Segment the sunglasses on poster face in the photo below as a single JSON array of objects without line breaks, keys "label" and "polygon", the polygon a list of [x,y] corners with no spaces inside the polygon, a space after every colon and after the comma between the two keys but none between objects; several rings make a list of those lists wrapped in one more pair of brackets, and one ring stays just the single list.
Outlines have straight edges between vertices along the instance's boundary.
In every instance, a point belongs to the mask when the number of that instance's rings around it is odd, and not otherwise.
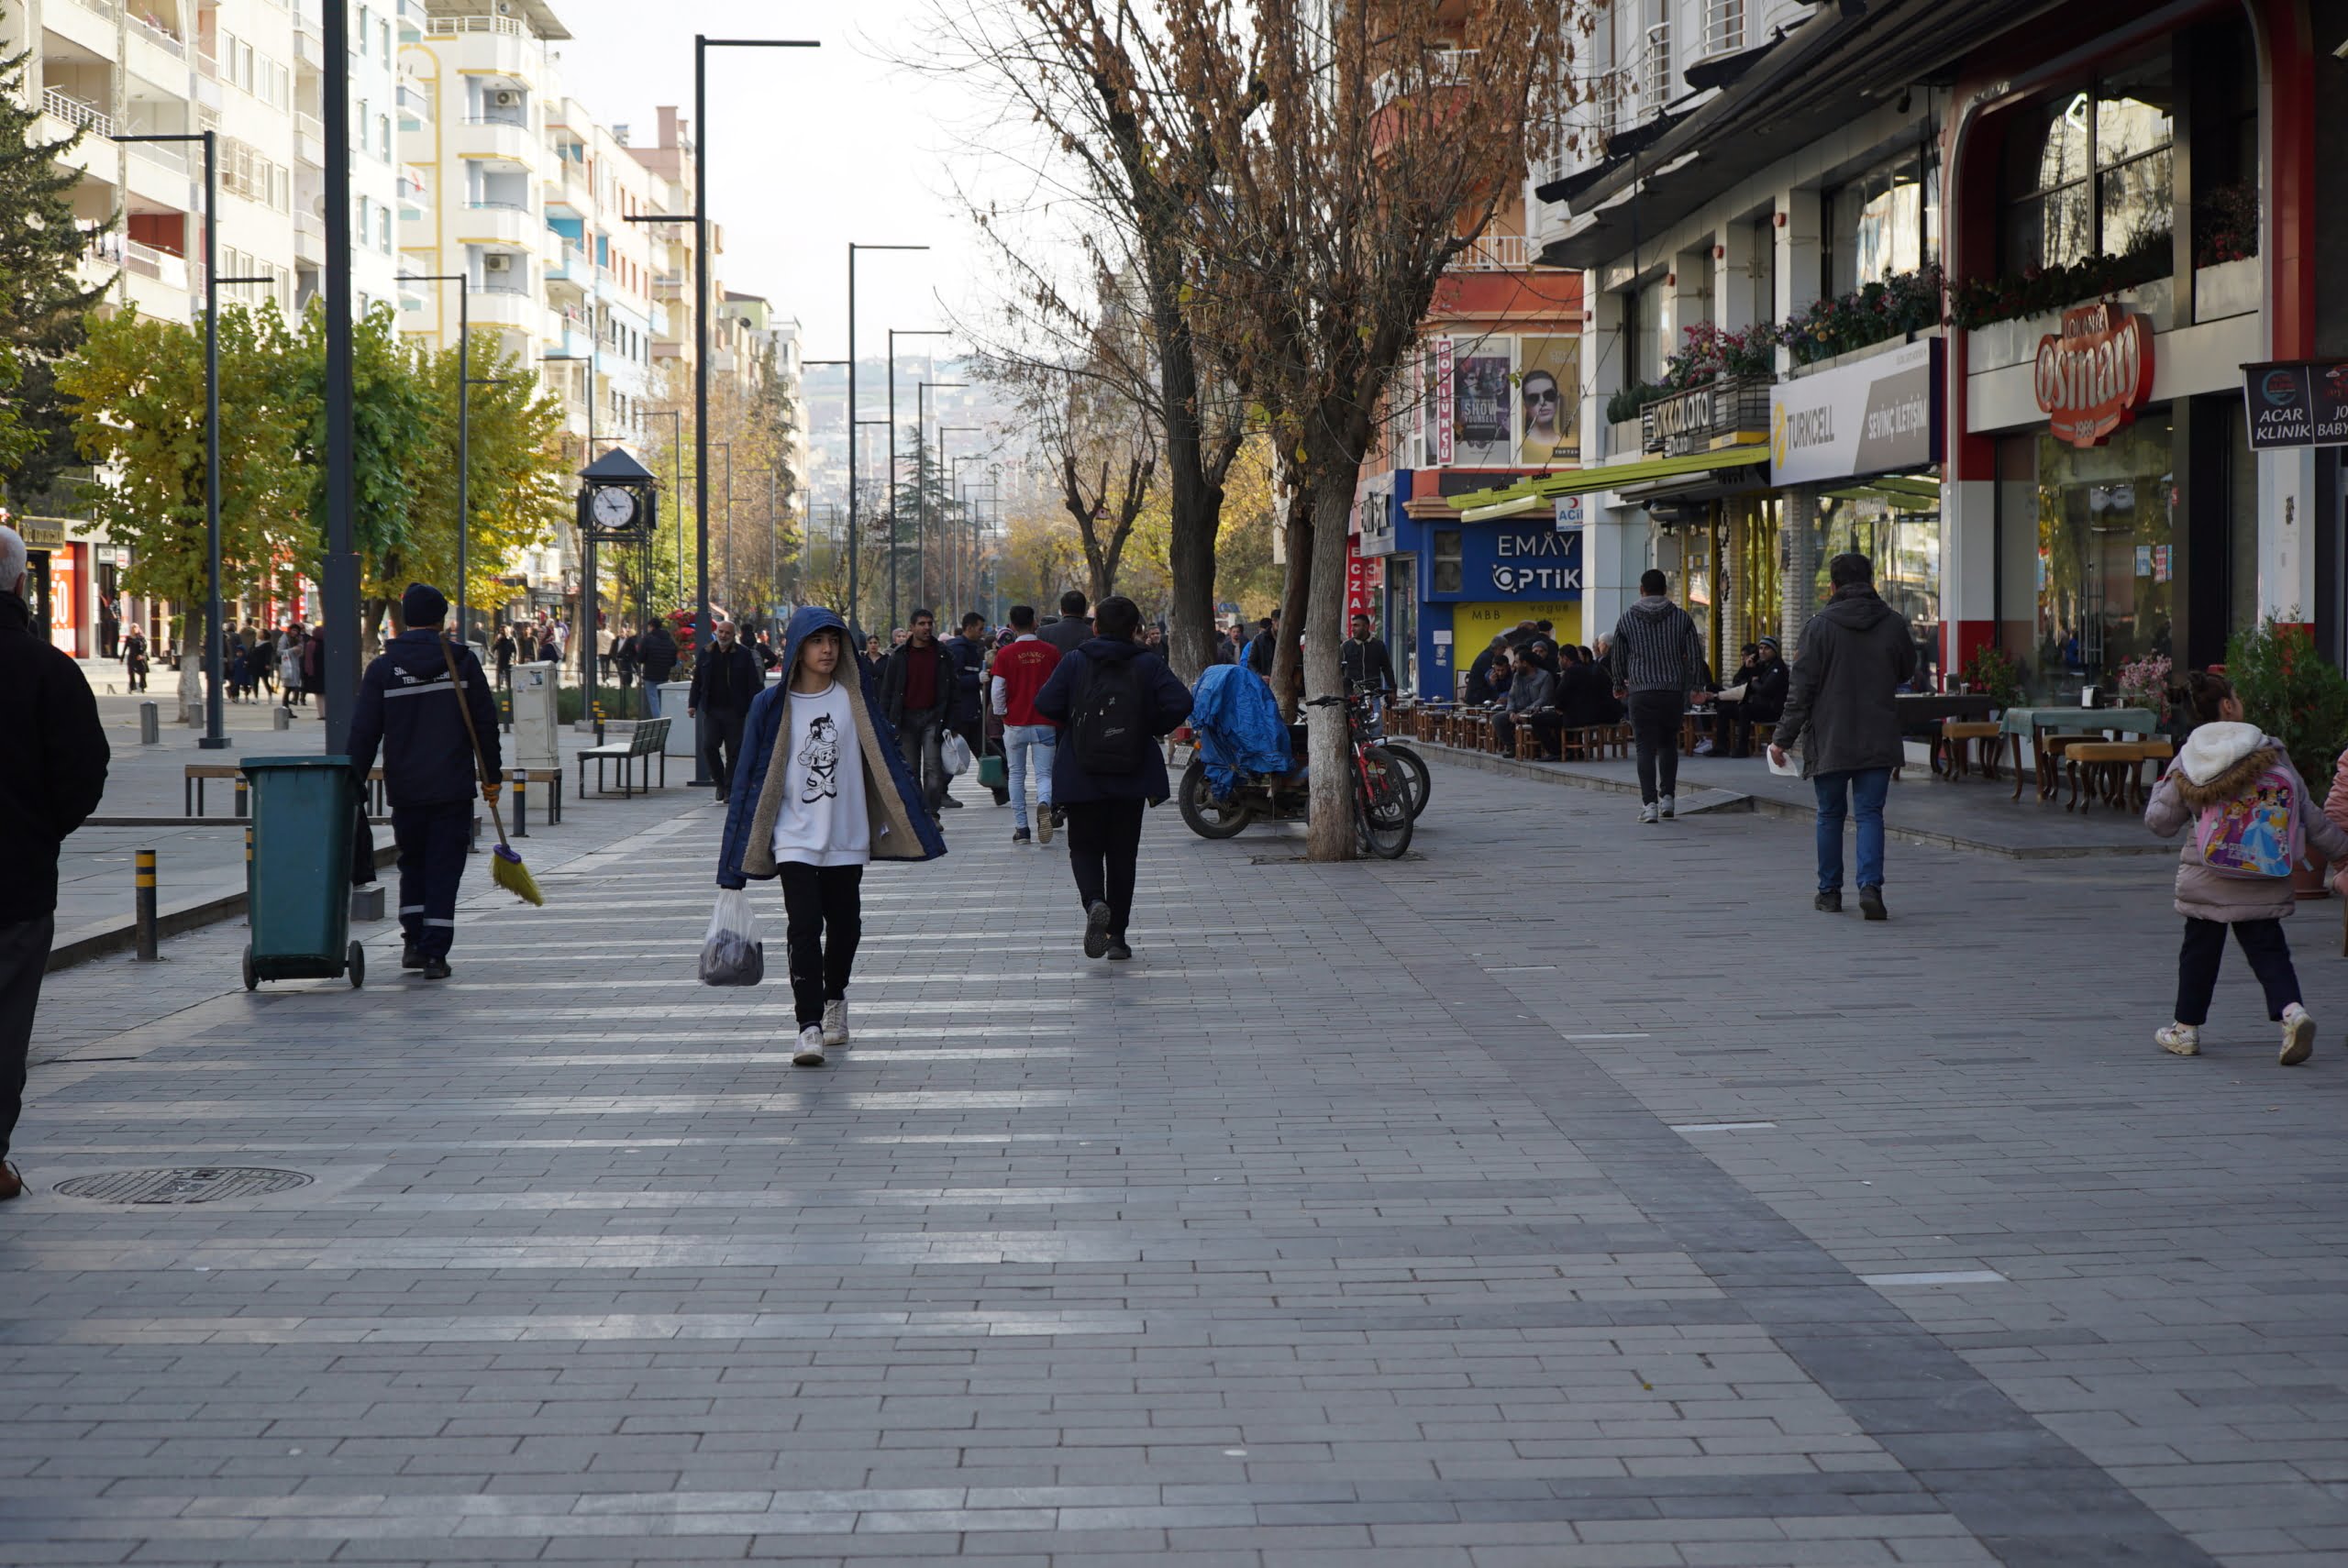
[{"label": "sunglasses on poster face", "polygon": [[1527,401],[1532,403],[1556,405],[1559,400],[1558,394],[1553,391],[1537,391],[1526,393]]}]

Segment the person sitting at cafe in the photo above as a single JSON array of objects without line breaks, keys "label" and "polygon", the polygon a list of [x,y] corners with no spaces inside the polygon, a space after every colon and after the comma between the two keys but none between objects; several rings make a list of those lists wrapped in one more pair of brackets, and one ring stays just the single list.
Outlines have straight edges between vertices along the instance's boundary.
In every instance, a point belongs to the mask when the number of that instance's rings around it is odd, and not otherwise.
[{"label": "person sitting at cafe", "polygon": [[1753,738],[1756,726],[1765,733],[1773,730],[1783,714],[1789,687],[1789,669],[1780,656],[1778,641],[1773,636],[1762,636],[1755,646],[1754,657],[1744,671],[1744,690],[1735,704],[1733,720],[1724,711],[1722,721],[1729,726],[1726,733],[1716,723],[1716,748],[1739,758],[1751,755]]},{"label": "person sitting at cafe", "polygon": [[1555,705],[1558,680],[1539,664],[1530,646],[1517,648],[1504,711],[1493,716],[1497,736],[1504,753],[1513,753],[1517,724],[1530,724],[1538,741],[1542,760],[1559,760],[1559,733],[1564,722]]},{"label": "person sitting at cafe", "polygon": [[1699,745],[1698,752],[1719,756],[1744,755],[1749,747],[1750,726],[1741,710],[1745,687],[1757,661],[1757,643],[1744,644],[1739,668],[1724,682],[1711,683],[1713,708],[1710,739]]},{"label": "person sitting at cafe", "polygon": [[1587,649],[1568,646],[1565,651],[1565,660],[1555,701],[1562,729],[1576,730],[1619,723],[1620,709],[1612,696],[1608,676],[1588,655]]},{"label": "person sitting at cafe", "polygon": [[1504,635],[1495,635],[1489,646],[1477,656],[1470,665],[1466,679],[1464,701],[1471,704],[1484,704],[1497,701],[1504,694],[1507,685],[1506,640]]}]

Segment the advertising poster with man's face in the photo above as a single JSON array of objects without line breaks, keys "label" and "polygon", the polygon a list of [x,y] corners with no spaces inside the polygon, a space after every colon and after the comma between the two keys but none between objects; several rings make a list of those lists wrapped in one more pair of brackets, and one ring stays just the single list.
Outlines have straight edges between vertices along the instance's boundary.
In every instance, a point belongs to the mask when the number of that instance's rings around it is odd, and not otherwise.
[{"label": "advertising poster with man's face", "polygon": [[1468,467],[1506,467],[1512,465],[1512,432],[1511,338],[1495,337],[1466,345],[1466,352],[1458,358],[1455,370],[1455,465]]},{"label": "advertising poster with man's face", "polygon": [[1527,337],[1520,341],[1521,366],[1517,392],[1521,411],[1520,463],[1540,467],[1578,460],[1578,337]]}]

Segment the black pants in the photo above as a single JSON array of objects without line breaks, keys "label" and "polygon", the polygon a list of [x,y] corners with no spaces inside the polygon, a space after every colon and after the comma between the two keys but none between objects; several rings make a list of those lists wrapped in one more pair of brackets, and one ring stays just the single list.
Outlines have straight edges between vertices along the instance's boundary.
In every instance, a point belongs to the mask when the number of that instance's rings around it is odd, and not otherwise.
[{"label": "black pants", "polygon": [[1136,863],[1146,804],[1137,798],[1098,801],[1055,806],[1063,823],[1080,905],[1089,911],[1093,902],[1105,900],[1113,911],[1108,935],[1120,942],[1125,938],[1136,878]]},{"label": "black pants", "polygon": [[1529,725],[1534,733],[1544,759],[1558,760],[1562,717],[1554,713],[1533,712],[1519,717],[1503,712],[1496,715],[1493,722],[1500,740],[1509,755],[1513,755],[1516,725],[1521,723]]},{"label": "black pants", "polygon": [[699,717],[702,726],[701,734],[702,756],[709,778],[714,780],[717,796],[722,800],[727,797],[734,767],[738,764],[745,734],[746,713],[729,713],[705,709]]},{"label": "black pants", "polygon": [[798,1027],[820,1024],[825,1002],[843,999],[860,938],[860,886],[863,866],[821,867],[785,861],[777,867],[785,902],[789,972]]},{"label": "black pants", "polygon": [[1684,706],[1684,694],[1673,690],[1632,692],[1627,699],[1628,717],[1634,732],[1636,772],[1643,803],[1655,803],[1660,795],[1676,795],[1676,786],[1679,733]]},{"label": "black pants", "polygon": [[7,1155],[14,1129],[20,1116],[34,1014],[54,933],[54,913],[31,920],[0,924],[0,1159]]},{"label": "black pants", "polygon": [[[2229,924],[2187,916],[2180,956],[2176,1022],[2197,1026],[2206,1022],[2223,954]],[[2233,922],[2230,929],[2265,991],[2270,1020],[2279,1021],[2287,1006],[2301,1000],[2301,993],[2280,919]]]},{"label": "black pants", "polygon": [[404,806],[393,804],[391,813],[399,877],[399,919],[404,936],[426,958],[446,958],[452,947],[455,905],[470,845],[472,806],[469,800]]},{"label": "black pants", "polygon": [[1733,701],[1717,702],[1711,726],[1715,756],[1745,756],[1751,751],[1754,725],[1743,703]]}]

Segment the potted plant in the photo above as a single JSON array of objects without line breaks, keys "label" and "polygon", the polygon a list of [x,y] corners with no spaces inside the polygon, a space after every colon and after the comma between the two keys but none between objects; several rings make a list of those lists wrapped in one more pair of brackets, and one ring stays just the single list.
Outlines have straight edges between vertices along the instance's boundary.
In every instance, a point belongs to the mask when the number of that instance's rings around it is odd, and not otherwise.
[{"label": "potted plant", "polygon": [[[2245,720],[2282,741],[2290,761],[2313,796],[2307,809],[2320,810],[2343,745],[2348,747],[2348,678],[2317,654],[2309,628],[2265,620],[2255,628],[2237,633],[2229,643],[2225,670],[2243,707]],[[2321,865],[2295,868],[2294,880],[2303,899],[2326,896]]]},{"label": "potted plant", "polygon": [[2168,690],[2172,662],[2166,656],[2148,655],[2123,664],[2116,674],[2115,685],[2125,705],[2143,707],[2152,710],[2165,728],[2169,716]]},{"label": "potted plant", "polygon": [[1969,690],[1989,695],[1997,715],[2016,703],[2022,693],[2019,667],[2010,656],[1994,645],[1982,644],[1959,666],[1958,679]]}]

